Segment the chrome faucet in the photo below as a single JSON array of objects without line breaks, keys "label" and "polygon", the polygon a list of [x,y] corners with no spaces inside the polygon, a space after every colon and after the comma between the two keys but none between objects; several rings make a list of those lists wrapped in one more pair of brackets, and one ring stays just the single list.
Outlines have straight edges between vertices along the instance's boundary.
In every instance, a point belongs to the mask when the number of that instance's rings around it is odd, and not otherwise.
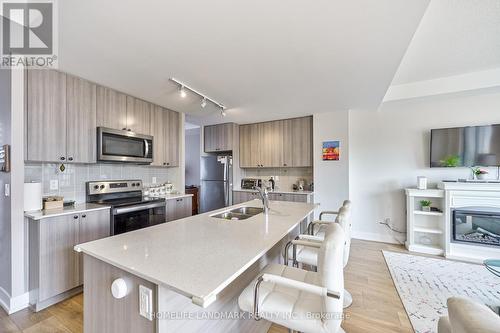
[{"label": "chrome faucet", "polygon": [[259,195],[260,194],[265,214],[268,214],[269,208],[269,200],[268,193],[267,189],[256,186],[254,186],[253,189],[258,191]]}]

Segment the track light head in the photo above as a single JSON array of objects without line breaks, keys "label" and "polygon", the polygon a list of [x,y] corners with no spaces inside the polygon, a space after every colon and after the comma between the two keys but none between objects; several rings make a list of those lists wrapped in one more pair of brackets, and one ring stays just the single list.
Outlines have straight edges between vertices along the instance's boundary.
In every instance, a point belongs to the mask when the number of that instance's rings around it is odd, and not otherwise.
[{"label": "track light head", "polygon": [[183,98],[185,98],[187,95],[186,91],[184,87],[185,86],[181,86],[180,91],[180,96]]},{"label": "track light head", "polygon": [[224,117],[226,116],[226,112],[224,108],[221,108],[221,116]]},{"label": "track light head", "polygon": [[201,103],[201,107],[204,108],[206,107],[207,103],[206,97],[205,99],[204,97]]}]

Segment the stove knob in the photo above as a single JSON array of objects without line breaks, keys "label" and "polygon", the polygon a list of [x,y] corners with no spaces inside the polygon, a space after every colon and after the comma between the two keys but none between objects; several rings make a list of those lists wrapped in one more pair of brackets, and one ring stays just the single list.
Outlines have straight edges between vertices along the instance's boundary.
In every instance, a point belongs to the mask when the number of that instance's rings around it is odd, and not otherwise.
[{"label": "stove knob", "polygon": [[136,183],[136,187],[137,185],[139,188],[140,184],[141,183]]},{"label": "stove knob", "polygon": [[132,183],[131,186],[134,187],[137,185],[134,183]]},{"label": "stove knob", "polygon": [[96,190],[100,189],[99,188],[99,186],[98,185],[94,185],[93,189],[94,188]]},{"label": "stove knob", "polygon": [[105,185],[100,185],[100,189],[103,190],[105,187]]}]

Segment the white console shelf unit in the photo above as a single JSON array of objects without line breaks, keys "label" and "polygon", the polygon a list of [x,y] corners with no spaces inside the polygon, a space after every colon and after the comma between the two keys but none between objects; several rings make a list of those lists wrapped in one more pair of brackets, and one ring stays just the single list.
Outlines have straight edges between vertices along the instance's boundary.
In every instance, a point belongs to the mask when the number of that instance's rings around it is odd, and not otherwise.
[{"label": "white console shelf unit", "polygon": [[444,212],[445,204],[444,200],[445,196],[445,191],[440,189],[429,189],[423,190],[412,188],[405,189],[407,206],[407,240],[405,243],[407,249],[412,252],[416,252],[434,255],[444,255],[446,245],[444,233],[445,233],[445,217],[443,212],[430,211],[432,212],[421,211],[420,200],[429,200],[432,202],[431,206],[436,207]]}]

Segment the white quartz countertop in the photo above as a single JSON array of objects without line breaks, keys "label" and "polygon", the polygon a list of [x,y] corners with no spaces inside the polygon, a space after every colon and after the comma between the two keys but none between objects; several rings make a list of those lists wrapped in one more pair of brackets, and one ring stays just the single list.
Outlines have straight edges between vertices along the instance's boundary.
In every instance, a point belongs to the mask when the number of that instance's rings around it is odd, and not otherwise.
[{"label": "white quartz countertop", "polygon": [[315,204],[288,202],[270,202],[270,211],[267,217],[262,213],[245,220],[231,221],[211,217],[211,215],[239,206],[262,207],[258,199],[207,213],[186,218],[163,224],[75,246],[75,250],[91,256],[159,285],[164,286],[191,298],[195,304],[206,307],[216,300],[216,295],[220,292],[290,232],[315,209]]},{"label": "white quartz countertop", "polygon": [[86,212],[106,209],[110,209],[110,206],[103,205],[90,203],[81,203],[83,204],[78,204],[71,206],[55,209],[25,212],[25,217],[35,220],[65,215],[81,213]]},{"label": "white quartz countertop", "polygon": [[[268,193],[288,194],[309,195],[311,195],[315,193],[312,191],[293,191],[279,190],[275,190],[273,191],[268,191]],[[233,189],[233,191],[240,192],[253,192],[253,193],[257,192],[256,190],[246,189]]]}]

